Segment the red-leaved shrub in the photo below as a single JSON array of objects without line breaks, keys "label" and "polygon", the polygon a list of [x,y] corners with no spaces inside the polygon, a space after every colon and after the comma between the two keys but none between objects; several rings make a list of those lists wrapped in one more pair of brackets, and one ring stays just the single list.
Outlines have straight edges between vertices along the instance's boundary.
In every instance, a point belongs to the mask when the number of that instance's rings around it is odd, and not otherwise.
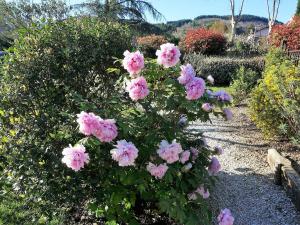
[{"label": "red-leaved shrub", "polygon": [[207,55],[215,55],[224,53],[226,46],[226,38],[220,33],[210,30],[204,28],[201,28],[197,29],[189,30],[186,35],[185,40],[186,49],[188,52],[192,52],[201,53]]},{"label": "red-leaved shrub", "polygon": [[150,36],[139,37],[137,38],[137,42],[139,49],[143,52],[146,57],[155,57],[155,51],[161,47],[159,46],[167,42],[166,38],[164,36],[160,35],[148,35]]},{"label": "red-leaved shrub", "polygon": [[294,16],[292,20],[288,23],[284,25],[275,25],[272,29],[272,31],[270,37],[270,42],[272,46],[279,47],[283,44],[283,41],[285,43],[288,50],[300,50],[300,16]]}]

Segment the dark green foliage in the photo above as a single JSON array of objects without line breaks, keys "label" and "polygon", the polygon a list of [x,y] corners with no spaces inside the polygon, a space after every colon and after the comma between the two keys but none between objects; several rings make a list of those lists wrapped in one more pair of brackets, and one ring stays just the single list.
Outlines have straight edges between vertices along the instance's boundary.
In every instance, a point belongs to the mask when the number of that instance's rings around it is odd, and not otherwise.
[{"label": "dark green foliage", "polygon": [[234,74],[234,79],[231,85],[234,91],[233,92],[233,99],[235,104],[239,103],[247,98],[252,89],[256,86],[258,81],[261,77],[261,73],[256,72],[251,70],[252,69],[247,69],[246,70],[244,66],[241,66],[236,72],[235,76]]},{"label": "dark green foliage", "polygon": [[184,61],[192,64],[199,75],[206,77],[206,76],[211,75],[214,77],[216,85],[228,85],[232,82],[234,75],[239,68],[243,65],[246,69],[250,69],[260,74],[262,73],[264,66],[264,61],[262,57],[237,58],[231,57],[206,57],[202,55],[198,54],[186,54]]},{"label": "dark green foliage", "polygon": [[298,0],[296,12],[296,14],[294,15],[299,16],[300,16],[300,0]]},{"label": "dark green foliage", "polygon": [[[80,20],[70,19],[62,22],[50,23],[46,25],[33,25],[29,29],[25,29],[20,32],[18,38],[5,57],[0,79],[1,100],[0,115],[1,130],[0,134],[2,141],[0,152],[5,170],[4,176],[14,173],[12,181],[21,186],[20,192],[25,194],[26,198],[32,202],[37,202],[40,198],[54,204],[53,208],[49,204],[47,215],[50,219],[57,206],[69,208],[74,204],[82,203],[92,192],[87,186],[84,193],[81,179],[86,178],[93,182],[97,182],[97,176],[83,173],[75,177],[70,176],[70,171],[64,170],[65,167],[61,164],[61,151],[69,143],[73,143],[77,135],[72,135],[76,127],[74,115],[80,112],[80,107],[96,99],[99,101],[98,108],[105,108],[105,99],[114,94],[113,88],[118,76],[114,74],[107,74],[106,68],[113,65],[113,56],[121,57],[125,49],[130,49],[131,35],[128,28],[116,23],[103,24],[94,19],[84,19]],[[77,99],[83,97],[87,102],[77,103]]]}]

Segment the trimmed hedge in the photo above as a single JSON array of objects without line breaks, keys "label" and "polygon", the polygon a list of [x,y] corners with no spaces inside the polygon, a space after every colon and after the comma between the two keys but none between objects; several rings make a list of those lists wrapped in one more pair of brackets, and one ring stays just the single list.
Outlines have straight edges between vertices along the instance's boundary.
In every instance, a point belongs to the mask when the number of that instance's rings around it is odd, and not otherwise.
[{"label": "trimmed hedge", "polygon": [[214,77],[216,85],[229,85],[232,81],[237,70],[242,66],[246,69],[250,69],[255,72],[261,74],[264,68],[264,61],[263,57],[238,58],[228,57],[206,57],[203,55],[194,53],[194,54],[186,54],[183,61],[188,62],[193,65],[197,73],[202,76],[207,77],[208,75],[212,75]]}]

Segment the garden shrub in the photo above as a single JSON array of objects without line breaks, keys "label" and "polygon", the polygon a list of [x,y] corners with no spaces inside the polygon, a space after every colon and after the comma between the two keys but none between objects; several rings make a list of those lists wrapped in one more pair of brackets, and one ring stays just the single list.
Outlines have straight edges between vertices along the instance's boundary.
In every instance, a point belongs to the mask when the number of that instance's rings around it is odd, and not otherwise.
[{"label": "garden shrub", "polygon": [[259,84],[253,91],[251,95],[251,102],[250,106],[251,110],[251,117],[258,127],[262,129],[266,136],[271,137],[275,135],[279,135],[290,138],[292,140],[299,143],[300,137],[300,74],[299,67],[296,66],[289,60],[285,56],[279,49],[270,51],[266,59],[266,68],[263,74],[263,78],[259,83]]},{"label": "garden shrub", "polygon": [[259,79],[261,79],[261,73],[256,72],[251,70],[252,69],[247,69],[243,66],[241,66],[236,72],[235,76],[234,74],[234,79],[231,85],[233,89],[233,99],[235,104],[239,103],[248,97],[249,94],[252,90],[257,84]]},{"label": "garden shrub", "polygon": [[[211,224],[211,217],[206,200],[216,178],[214,176],[220,169],[220,164],[214,155],[223,151],[214,151],[208,147],[202,139],[200,131],[191,133],[186,127],[188,122],[197,120],[208,121],[211,113],[229,119],[232,115],[228,108],[224,109],[230,102],[230,96],[223,92],[211,93],[206,91],[204,80],[195,76],[195,72],[187,65],[182,67],[178,66],[180,51],[173,44],[164,44],[158,52],[158,59],[146,61],[140,53],[125,51],[122,64],[129,74],[119,67],[109,67],[106,73],[101,74],[97,69],[101,69],[110,62],[110,55],[122,56],[129,31],[117,24],[103,24],[89,19],[83,21],[71,20],[43,26],[36,26],[22,34],[11,50],[15,53],[6,56],[1,81],[1,123],[3,124],[1,154],[5,159],[5,173],[29,202],[51,202],[45,211],[50,222],[54,207],[79,211],[89,210],[109,224],[138,224],[150,210],[151,222],[155,215],[164,213],[169,217],[183,224]],[[231,218],[230,211],[226,209],[221,213]],[[66,223],[74,222],[71,214]]]},{"label": "garden shrub", "polygon": [[202,76],[212,75],[214,77],[216,85],[229,85],[233,81],[234,75],[239,68],[243,65],[246,69],[250,69],[260,74],[261,74],[264,68],[264,61],[263,57],[236,58],[232,57],[207,57],[200,54],[194,54],[186,54],[184,58],[184,62],[190,62],[195,68],[198,74]]},{"label": "garden shrub", "polygon": [[69,19],[62,22],[50,22],[45,25],[34,24],[28,29],[20,31],[19,36],[4,59],[0,80],[1,99],[0,113],[1,135],[2,143],[0,149],[4,164],[4,169],[3,173],[13,177],[14,182],[22,187],[20,191],[31,204],[40,201],[52,202],[58,204],[51,209],[51,205],[46,206],[49,219],[57,207],[68,209],[87,198],[91,190],[88,186],[85,193],[81,189],[85,185],[80,181],[84,176],[92,182],[97,182],[98,177],[81,174],[75,177],[70,176],[69,172],[63,170],[61,163],[61,150],[67,142],[71,142],[76,138],[71,135],[77,126],[72,123],[74,118],[68,114],[79,111],[78,98],[84,97],[86,102],[81,103],[82,107],[97,98],[99,108],[105,108],[105,99],[114,95],[113,91],[118,75],[106,73],[106,68],[112,66],[114,61],[113,56],[121,57],[124,50],[130,48],[132,37],[127,27],[116,23],[100,23],[96,19]]},{"label": "garden shrub", "polygon": [[288,24],[280,25],[275,25],[272,29],[272,31],[270,37],[270,44],[276,47],[281,47],[282,44],[285,43],[288,50],[300,50],[300,16],[294,16],[292,20]]},{"label": "garden shrub", "polygon": [[187,51],[190,52],[200,53],[206,55],[215,55],[222,54],[225,52],[226,46],[226,39],[223,34],[210,30],[203,28],[199,28],[197,29],[193,29],[188,31],[184,40],[186,47]]},{"label": "garden shrub", "polygon": [[138,37],[137,40],[137,44],[139,49],[143,52],[146,57],[152,57],[152,58],[156,57],[155,54],[157,49],[163,44],[167,42],[166,38],[164,36],[160,35],[148,35],[150,36]]}]

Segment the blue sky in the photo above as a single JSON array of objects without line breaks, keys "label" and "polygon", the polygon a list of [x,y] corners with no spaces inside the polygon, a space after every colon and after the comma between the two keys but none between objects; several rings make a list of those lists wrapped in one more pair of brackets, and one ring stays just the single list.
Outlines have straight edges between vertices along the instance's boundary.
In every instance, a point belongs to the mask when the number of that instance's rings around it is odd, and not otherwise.
[{"label": "blue sky", "polygon": [[[167,21],[177,20],[184,19],[193,19],[200,15],[230,15],[230,5],[229,0],[149,0],[157,10],[161,12],[165,17]],[[248,14],[260,16],[264,17],[268,17],[267,7],[266,0],[245,0],[245,6],[242,14]],[[278,20],[283,22],[287,22],[294,14],[296,10],[297,0],[281,0],[281,3],[278,16]],[[68,0],[66,1],[72,4],[82,2],[82,0]],[[240,7],[241,0],[235,0],[238,8]],[[148,22],[154,22],[152,18],[148,17]]]},{"label": "blue sky", "polygon": [[[229,0],[149,0],[153,5],[157,9],[165,16],[168,21],[174,20],[185,19],[192,19],[200,15],[230,15],[230,5]],[[245,0],[245,6],[242,14],[250,14],[264,17],[268,17],[267,9],[266,0]],[[278,16],[278,20],[283,22],[287,22],[294,14],[296,9],[297,0],[282,0],[281,3]],[[236,0],[239,8],[241,0]],[[150,23],[154,21],[149,18]]]}]

